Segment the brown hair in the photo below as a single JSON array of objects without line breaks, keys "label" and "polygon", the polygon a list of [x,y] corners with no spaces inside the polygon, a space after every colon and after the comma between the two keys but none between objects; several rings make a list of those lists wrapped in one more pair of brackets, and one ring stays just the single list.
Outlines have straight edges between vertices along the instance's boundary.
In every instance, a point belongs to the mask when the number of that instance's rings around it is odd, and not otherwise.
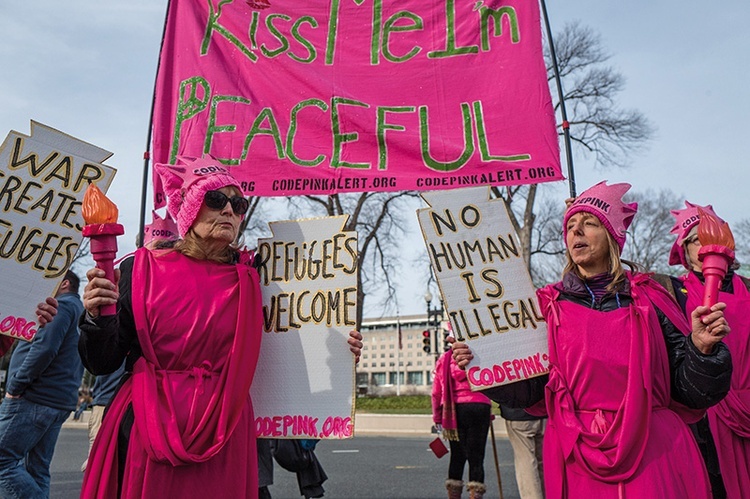
[{"label": "brown hair", "polygon": [[[635,272],[639,271],[638,265],[627,260],[621,259],[619,246],[608,230],[604,230],[607,236],[609,265],[608,267],[610,275],[612,275],[612,281],[606,288],[608,292],[613,292],[620,288],[626,279],[625,269],[623,267],[623,263],[629,267],[631,271]],[[577,276],[585,281],[585,277],[580,272],[577,265],[573,261],[567,246],[566,247],[565,253],[566,259],[566,264],[563,270],[563,275],[569,272],[573,272]],[[583,212],[583,214],[598,220],[596,216],[587,212]],[[567,234],[567,228],[565,228],[565,234]]]},{"label": "brown hair", "polygon": [[[238,252],[239,244],[239,240],[228,245],[220,251],[211,253],[206,251],[201,243],[202,238],[195,233],[191,227],[184,238],[174,243],[173,250],[181,253],[186,256],[200,260],[209,260],[221,263],[232,263],[236,261],[236,256]],[[238,238],[241,242],[242,237]]]},{"label": "brown hair", "polygon": [[[174,251],[179,252],[184,255],[199,260],[209,260],[221,263],[232,263],[236,261],[237,255],[239,248],[244,243],[244,235],[238,235],[237,239],[219,251],[215,252],[207,252],[204,248],[201,237],[196,234],[192,226],[181,240],[176,241],[172,247]],[[234,185],[227,185],[233,189],[235,195],[242,195],[242,191]]]}]

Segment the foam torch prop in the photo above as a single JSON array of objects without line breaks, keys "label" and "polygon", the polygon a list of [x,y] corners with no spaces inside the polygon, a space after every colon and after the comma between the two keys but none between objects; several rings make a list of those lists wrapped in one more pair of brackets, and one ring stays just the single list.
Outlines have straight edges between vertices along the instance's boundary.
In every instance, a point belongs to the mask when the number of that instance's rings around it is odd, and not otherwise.
[{"label": "foam torch prop", "polygon": [[702,263],[702,272],[705,279],[703,305],[710,307],[717,303],[722,281],[735,257],[735,242],[731,231],[727,223],[722,221],[698,208],[699,220],[697,234],[702,247],[698,250],[698,258]]},{"label": "foam torch prop", "polygon": [[[96,267],[104,271],[107,279],[114,283],[114,261],[117,251],[117,236],[124,234],[124,227],[117,223],[118,215],[117,206],[104,195],[101,190],[92,183],[88,187],[84,195],[82,206],[82,214],[85,224],[82,233],[84,237],[90,238],[90,250],[96,263]],[[100,316],[112,316],[116,314],[116,304],[105,305],[100,308]]]}]

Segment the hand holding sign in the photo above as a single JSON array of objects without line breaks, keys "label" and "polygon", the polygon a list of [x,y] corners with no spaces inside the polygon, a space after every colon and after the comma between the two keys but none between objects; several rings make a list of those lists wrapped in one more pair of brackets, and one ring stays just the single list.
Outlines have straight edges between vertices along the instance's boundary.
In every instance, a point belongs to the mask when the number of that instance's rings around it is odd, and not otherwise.
[{"label": "hand holding sign", "polygon": [[488,188],[433,192],[422,194],[431,207],[417,211],[433,268],[443,296],[456,340],[470,346],[455,345],[456,359],[460,366],[468,366],[468,378],[473,390],[483,389],[545,374],[548,370],[546,323],[538,309],[533,286],[515,235],[502,200],[490,200]]},{"label": "hand holding sign", "polygon": [[52,319],[54,307],[45,301],[34,312],[33,305],[54,294],[60,280],[73,261],[79,246],[83,221],[80,212],[84,190],[89,182],[96,182],[102,190],[107,190],[116,172],[102,163],[111,156],[110,152],[33,121],[30,136],[11,131],[0,147],[0,190],[3,194],[3,202],[0,209],[0,282],[4,291],[0,297],[0,333],[29,341],[33,340],[38,328]]}]

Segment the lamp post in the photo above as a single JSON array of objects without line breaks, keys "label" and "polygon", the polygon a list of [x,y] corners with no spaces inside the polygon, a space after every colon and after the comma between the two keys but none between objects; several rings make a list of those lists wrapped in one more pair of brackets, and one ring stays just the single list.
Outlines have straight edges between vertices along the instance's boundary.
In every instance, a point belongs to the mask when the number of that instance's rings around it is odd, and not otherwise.
[{"label": "lamp post", "polygon": [[428,330],[434,326],[433,335],[434,333],[434,350],[435,360],[436,364],[441,353],[439,350],[440,346],[439,335],[439,330],[440,322],[444,316],[444,307],[442,297],[440,300],[440,306],[433,307],[432,304],[433,294],[428,290],[424,297],[426,302],[427,314],[427,318]]}]

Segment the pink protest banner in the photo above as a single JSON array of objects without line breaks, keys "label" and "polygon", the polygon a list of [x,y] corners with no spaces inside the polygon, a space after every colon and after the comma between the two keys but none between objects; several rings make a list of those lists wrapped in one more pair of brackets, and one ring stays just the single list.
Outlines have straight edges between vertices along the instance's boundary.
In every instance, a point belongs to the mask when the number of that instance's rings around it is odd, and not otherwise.
[{"label": "pink protest banner", "polygon": [[[543,58],[539,8],[537,0],[438,1],[410,0],[305,0],[260,2],[233,0],[183,0],[171,2],[157,83],[153,151],[154,162],[173,162],[177,155],[196,156],[207,153],[234,167],[247,195],[270,196],[366,191],[431,190],[487,185],[513,185],[562,179],[554,117]],[[160,189],[156,183],[156,206],[164,205]]]}]

